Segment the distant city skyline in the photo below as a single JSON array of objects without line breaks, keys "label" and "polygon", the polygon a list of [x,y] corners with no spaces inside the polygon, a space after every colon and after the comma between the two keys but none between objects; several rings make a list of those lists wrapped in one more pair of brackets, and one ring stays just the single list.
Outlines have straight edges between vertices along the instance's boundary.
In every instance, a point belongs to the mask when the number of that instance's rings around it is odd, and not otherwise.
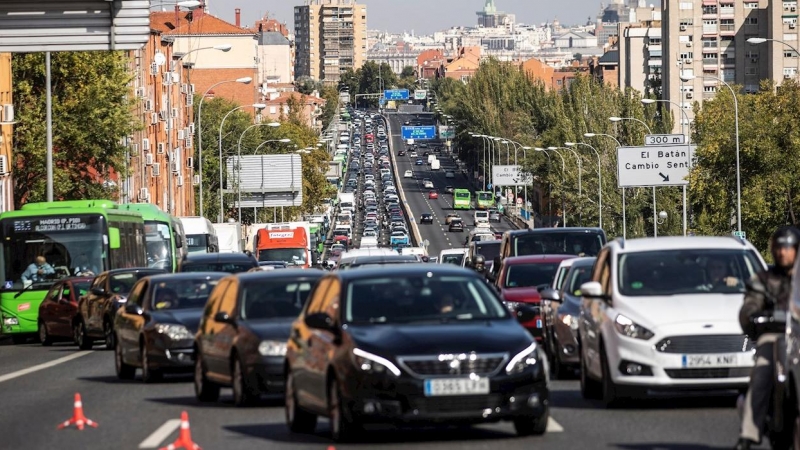
[{"label": "distant city skyline", "polygon": [[[367,6],[368,28],[394,33],[413,32],[418,35],[423,35],[457,26],[475,26],[477,22],[476,12],[483,9],[484,0],[361,0],[357,2]],[[538,25],[558,19],[563,26],[584,25],[588,20],[595,21],[602,3],[609,4],[612,0],[603,2],[595,0],[571,0],[560,2],[553,2],[546,0],[495,0],[496,10],[515,15],[518,23]],[[242,8],[242,25],[249,26],[267,13],[293,30],[294,24],[293,12],[295,6],[304,4],[303,0],[240,0],[233,2],[218,0],[206,0],[209,12],[231,23],[235,22],[235,8]],[[660,1],[649,0],[647,3],[659,8]]]}]

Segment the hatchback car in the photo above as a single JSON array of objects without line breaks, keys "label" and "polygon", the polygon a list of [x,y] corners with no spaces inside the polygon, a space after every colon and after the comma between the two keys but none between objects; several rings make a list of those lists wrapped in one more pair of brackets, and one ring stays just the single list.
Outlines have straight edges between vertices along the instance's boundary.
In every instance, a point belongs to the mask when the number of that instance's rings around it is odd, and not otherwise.
[{"label": "hatchback car", "polygon": [[463,232],[464,230],[464,226],[463,221],[459,218],[452,218],[449,223],[448,231],[451,232]]},{"label": "hatchback car", "polygon": [[137,368],[141,366],[143,382],[149,383],[161,379],[164,371],[189,372],[193,369],[193,341],[209,295],[225,273],[211,272],[193,272],[176,274],[156,275],[143,278],[135,284],[124,307],[117,313],[114,326],[116,335],[115,364],[117,376],[121,379],[133,379]]},{"label": "hatchback car", "polygon": [[420,223],[426,223],[433,224],[434,218],[433,220],[433,215],[430,213],[422,213],[420,217]]},{"label": "hatchback car", "polygon": [[415,161],[415,165],[420,166],[424,164],[423,160],[422,159],[418,159]]},{"label": "hatchback car", "polygon": [[501,215],[499,211],[496,209],[492,208],[488,210],[489,216],[489,222],[493,222],[500,223],[501,221]]},{"label": "hatchback car", "polygon": [[263,394],[282,393],[284,386],[284,358],[292,322],[297,318],[313,285],[325,272],[306,270],[302,271],[277,271],[234,275],[222,279],[210,296],[195,337],[195,393],[199,401],[217,401],[222,386],[230,386],[233,390],[234,403],[238,406],[253,404]]},{"label": "hatchback car", "polygon": [[75,339],[74,328],[73,324],[78,313],[79,298],[87,293],[93,279],[92,277],[76,277],[57,281],[50,289],[39,306],[38,315],[38,332],[40,344],[47,347],[56,341],[71,341]]},{"label": "hatchback car", "polygon": [[428,199],[438,199],[438,192],[431,190],[428,194]]},{"label": "hatchback car", "polygon": [[544,434],[549,416],[547,375],[542,352],[532,338],[514,319],[528,320],[532,313],[524,306],[511,315],[484,281],[474,273],[451,265],[417,264],[395,264],[389,274],[382,268],[366,268],[328,273],[316,284],[302,313],[292,326],[286,354],[287,363],[285,413],[288,426],[292,432],[312,433],[319,416],[329,416],[333,440],[345,441],[358,436],[363,425],[369,423],[386,424],[477,423],[511,421],[519,435]]},{"label": "hatchback car", "polygon": [[454,193],[454,187],[450,185],[446,185],[444,189],[446,193],[450,193],[450,194]]},{"label": "hatchback car", "polygon": [[413,178],[413,172],[410,170],[406,170],[404,173],[404,178]]},{"label": "hatchback car", "polygon": [[429,179],[423,179],[423,187],[426,189],[432,189],[434,186],[433,182]]}]

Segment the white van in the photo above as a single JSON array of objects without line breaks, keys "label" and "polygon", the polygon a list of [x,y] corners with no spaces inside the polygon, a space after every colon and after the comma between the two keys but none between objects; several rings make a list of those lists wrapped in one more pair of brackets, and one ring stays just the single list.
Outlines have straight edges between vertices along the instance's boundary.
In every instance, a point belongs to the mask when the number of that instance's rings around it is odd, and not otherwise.
[{"label": "white van", "polygon": [[479,223],[489,223],[489,215],[488,211],[484,211],[478,210],[474,212],[473,223],[476,227]]}]

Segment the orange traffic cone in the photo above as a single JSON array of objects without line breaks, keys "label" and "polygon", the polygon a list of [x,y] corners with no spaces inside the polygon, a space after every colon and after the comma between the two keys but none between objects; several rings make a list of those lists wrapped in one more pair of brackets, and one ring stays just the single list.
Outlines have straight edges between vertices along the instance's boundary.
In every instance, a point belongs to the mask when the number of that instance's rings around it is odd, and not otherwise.
[{"label": "orange traffic cone", "polygon": [[187,412],[183,411],[181,414],[181,421],[178,439],[168,446],[160,448],[159,450],[173,450],[181,448],[188,450],[202,450],[200,446],[193,442],[191,437],[190,426]]},{"label": "orange traffic cone", "polygon": [[79,393],[76,393],[74,397],[74,410],[72,418],[64,422],[58,426],[58,429],[63,429],[72,425],[75,425],[78,430],[83,430],[85,425],[97,428],[98,424],[97,423],[85,417],[83,410],[81,398]]}]

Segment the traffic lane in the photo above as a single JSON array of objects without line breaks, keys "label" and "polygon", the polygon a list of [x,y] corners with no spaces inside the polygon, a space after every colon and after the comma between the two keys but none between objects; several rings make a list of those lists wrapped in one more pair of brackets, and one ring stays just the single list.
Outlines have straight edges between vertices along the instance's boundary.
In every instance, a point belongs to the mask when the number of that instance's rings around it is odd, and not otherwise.
[{"label": "traffic lane", "polygon": [[0,345],[0,377],[39,365],[47,363],[72,354],[78,351],[77,347],[71,343],[56,343],[49,347],[44,347],[32,340],[25,344],[15,345],[9,340]]}]

